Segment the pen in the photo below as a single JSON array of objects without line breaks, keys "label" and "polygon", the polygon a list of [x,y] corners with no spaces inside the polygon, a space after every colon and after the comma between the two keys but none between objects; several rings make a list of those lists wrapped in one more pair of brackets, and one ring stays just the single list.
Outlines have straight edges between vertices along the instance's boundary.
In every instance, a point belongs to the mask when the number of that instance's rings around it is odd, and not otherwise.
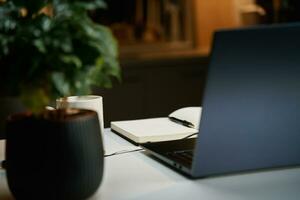
[{"label": "pen", "polygon": [[192,123],[185,120],[177,119],[179,118],[171,117],[169,116],[168,118],[172,121],[176,123],[178,123],[182,125],[190,128],[194,128],[194,125]]}]

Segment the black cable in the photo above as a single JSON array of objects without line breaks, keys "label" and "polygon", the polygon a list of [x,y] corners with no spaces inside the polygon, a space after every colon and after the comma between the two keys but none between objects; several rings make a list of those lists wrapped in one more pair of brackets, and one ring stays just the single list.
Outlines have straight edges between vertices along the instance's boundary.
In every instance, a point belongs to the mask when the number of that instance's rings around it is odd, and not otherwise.
[{"label": "black cable", "polygon": [[124,150],[115,152],[110,154],[104,155],[104,157],[108,157],[112,156],[117,155],[128,153],[140,151],[145,150],[142,148],[138,149],[132,150]]},{"label": "black cable", "polygon": [[[104,155],[104,157],[108,157],[112,156],[117,155],[128,153],[140,151],[145,150],[142,148],[138,149],[130,150],[124,150],[115,152],[110,154]],[[4,160],[5,161],[0,161],[0,169],[6,169],[6,161]]]}]

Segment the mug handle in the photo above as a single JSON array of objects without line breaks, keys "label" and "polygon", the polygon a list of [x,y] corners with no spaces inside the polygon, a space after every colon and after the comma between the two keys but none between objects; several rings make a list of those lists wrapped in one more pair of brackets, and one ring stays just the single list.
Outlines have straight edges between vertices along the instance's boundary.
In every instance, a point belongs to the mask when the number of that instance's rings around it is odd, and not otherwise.
[{"label": "mug handle", "polygon": [[49,111],[54,110],[56,110],[54,107],[50,106],[46,106],[45,109]]}]

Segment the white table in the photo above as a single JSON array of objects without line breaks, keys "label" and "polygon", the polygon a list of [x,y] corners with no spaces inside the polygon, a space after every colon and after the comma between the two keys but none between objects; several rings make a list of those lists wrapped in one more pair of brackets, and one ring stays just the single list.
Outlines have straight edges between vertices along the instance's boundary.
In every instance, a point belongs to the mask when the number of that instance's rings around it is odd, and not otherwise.
[{"label": "white table", "polygon": [[[134,152],[105,158],[104,178],[101,186],[94,196],[89,200],[123,200],[127,199],[142,200],[160,199],[165,200],[193,199],[214,200],[218,199],[227,200],[245,199],[278,200],[286,199],[291,200],[300,200],[300,167],[277,170],[268,170],[264,171],[230,175],[207,178],[203,179],[191,180],[181,175],[149,157],[142,152]],[[106,129],[104,138],[106,154],[117,151],[137,148]],[[0,170],[0,200],[9,200],[13,199],[10,194],[6,184],[5,171]],[[0,141],[0,160],[4,158],[3,154],[4,142]]]}]

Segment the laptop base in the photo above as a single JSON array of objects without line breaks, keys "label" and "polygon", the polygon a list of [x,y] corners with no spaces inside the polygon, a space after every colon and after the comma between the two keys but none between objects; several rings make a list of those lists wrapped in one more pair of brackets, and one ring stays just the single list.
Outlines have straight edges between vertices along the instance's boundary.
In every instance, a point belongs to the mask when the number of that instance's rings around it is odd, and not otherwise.
[{"label": "laptop base", "polygon": [[168,141],[142,144],[141,146],[152,155],[162,161],[168,165],[189,176],[191,176],[191,173],[193,157],[194,148],[196,143],[196,139],[195,138],[191,138],[191,139],[180,140]]}]

